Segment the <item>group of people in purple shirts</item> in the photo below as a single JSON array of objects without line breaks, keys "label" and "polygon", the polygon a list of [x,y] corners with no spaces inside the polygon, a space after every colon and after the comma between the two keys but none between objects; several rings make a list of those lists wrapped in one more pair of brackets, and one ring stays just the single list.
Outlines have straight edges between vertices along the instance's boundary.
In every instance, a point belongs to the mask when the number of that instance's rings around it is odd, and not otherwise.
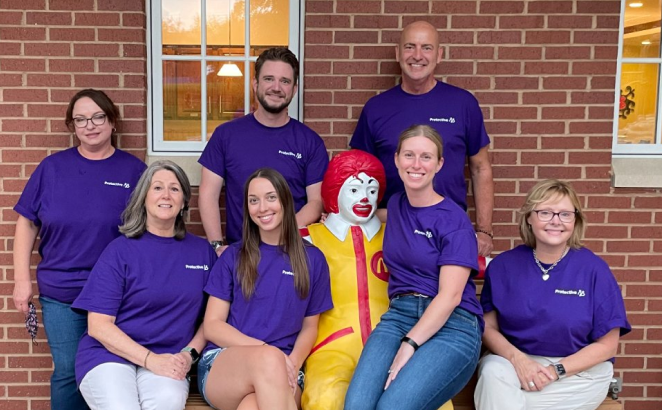
[{"label": "group of people in purple shirts", "polygon": [[[170,161],[155,161],[149,167],[112,143],[120,112],[104,92],[89,89],[78,92],[69,103],[65,122],[80,144],[45,158],[32,174],[14,210],[19,214],[14,243],[15,307],[27,315],[33,296],[29,258],[38,236],[41,260],[36,270],[43,320],[55,367],[51,381],[52,409],[183,409],[189,392],[188,372],[197,361],[199,391],[210,405],[219,409],[299,409],[307,357],[316,339],[319,314],[332,308],[328,268],[322,252],[302,239],[297,228],[318,221],[322,214],[321,185],[329,159],[323,141],[315,132],[287,115],[287,107],[297,91],[298,60],[287,48],[272,48],[259,55],[252,88],[258,102],[256,112],[218,126],[199,160],[203,168],[198,204],[208,241],[186,232],[185,223],[192,193],[185,171]],[[443,56],[436,28],[420,20],[405,27],[395,51],[402,70],[401,84],[371,99],[365,106],[349,146],[374,154],[386,167],[387,191],[378,217],[387,222],[382,253],[389,272],[389,308],[368,339],[347,392],[345,409],[436,409],[462,390],[478,367],[478,384],[474,396],[477,409],[595,409],[603,400],[613,373],[613,361],[620,337],[630,331],[620,290],[607,264],[580,243],[587,222],[578,196],[569,184],[556,180],[541,181],[530,190],[519,213],[520,245],[497,256],[488,267],[479,303],[473,278],[479,257],[492,253],[493,182],[488,153],[489,141],[478,102],[469,92],[434,79],[434,71]],[[475,226],[467,215],[464,169],[467,157],[476,207]],[[222,233],[218,197],[226,184],[226,240]]]}]

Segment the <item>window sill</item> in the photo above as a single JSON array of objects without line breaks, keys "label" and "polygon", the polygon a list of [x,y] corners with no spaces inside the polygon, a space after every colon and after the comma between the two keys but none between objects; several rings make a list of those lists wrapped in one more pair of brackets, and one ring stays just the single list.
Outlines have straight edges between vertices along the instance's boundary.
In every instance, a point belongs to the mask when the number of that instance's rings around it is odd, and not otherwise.
[{"label": "window sill", "polygon": [[612,186],[618,188],[622,187],[637,188],[662,188],[662,157],[653,158],[612,157]]}]

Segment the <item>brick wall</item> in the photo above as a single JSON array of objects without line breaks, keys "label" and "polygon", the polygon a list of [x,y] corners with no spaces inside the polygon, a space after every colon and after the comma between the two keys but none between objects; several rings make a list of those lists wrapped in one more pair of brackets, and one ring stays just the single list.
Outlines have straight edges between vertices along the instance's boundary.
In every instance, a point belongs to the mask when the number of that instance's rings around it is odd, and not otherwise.
[{"label": "brick wall", "polygon": [[[0,210],[0,408],[6,410],[49,409],[49,381],[52,364],[43,328],[39,328],[39,346],[31,346],[20,314],[15,311],[11,295],[13,287],[12,251],[14,226],[17,215],[12,209],[32,171],[45,156],[71,146],[75,139],[63,124],[67,103],[77,90],[89,87],[103,89],[119,105],[123,120],[119,128],[119,145],[141,158],[145,156],[146,138],[146,23],[144,2],[136,0],[1,0],[0,8]],[[36,253],[32,263],[38,262]]]},{"label": "brick wall", "polygon": [[[440,78],[474,92],[482,105],[491,139],[496,188],[495,227],[497,253],[509,249],[516,243],[515,213],[528,189],[540,178],[556,177],[571,180],[580,193],[590,219],[586,245],[609,261],[623,289],[633,332],[620,343],[617,371],[626,380],[623,396],[627,410],[650,410],[662,407],[662,213],[660,190],[616,189],[610,188],[611,137],[620,1],[466,1],[306,0],[305,95],[305,122],[321,133],[330,151],[344,150],[365,100],[378,92],[394,85],[399,69],[393,58],[393,46],[403,25],[418,18],[428,18],[441,29],[445,61],[438,67]],[[12,239],[16,215],[12,209],[30,173],[44,156],[73,144],[73,139],[62,123],[67,101],[76,90],[87,87],[104,88],[120,106],[124,118],[119,145],[142,158],[145,152],[146,114],[145,2],[134,0],[2,0],[0,7],[0,381],[0,409],[47,409],[51,362],[42,328],[38,347],[30,345],[20,315],[12,308]],[[192,210],[193,221],[199,228],[198,211]]]}]

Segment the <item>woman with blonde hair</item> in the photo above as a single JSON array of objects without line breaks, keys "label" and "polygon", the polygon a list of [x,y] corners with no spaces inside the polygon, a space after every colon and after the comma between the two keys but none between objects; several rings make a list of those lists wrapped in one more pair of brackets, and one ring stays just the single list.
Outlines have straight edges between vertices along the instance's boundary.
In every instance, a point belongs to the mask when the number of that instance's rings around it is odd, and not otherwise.
[{"label": "woman with blonde hair", "polygon": [[592,252],[582,246],[581,240],[586,226],[586,219],[576,192],[568,183],[553,179],[539,182],[529,192],[520,211],[519,229],[523,244],[498,256],[489,264],[481,297],[485,322],[484,344],[491,352],[480,360],[475,400],[477,410],[511,409],[516,410],[571,409],[592,410],[597,408],[604,399],[613,374],[613,358],[617,351],[619,338],[630,331],[620,290],[607,264]]}]

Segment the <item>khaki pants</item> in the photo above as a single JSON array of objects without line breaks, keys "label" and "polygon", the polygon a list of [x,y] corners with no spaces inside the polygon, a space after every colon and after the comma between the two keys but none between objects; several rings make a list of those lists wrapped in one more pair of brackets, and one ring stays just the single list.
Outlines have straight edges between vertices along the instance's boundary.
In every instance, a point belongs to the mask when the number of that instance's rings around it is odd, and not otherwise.
[{"label": "khaki pants", "polygon": [[[529,392],[522,390],[515,369],[508,360],[498,355],[488,354],[480,360],[478,368],[478,381],[474,396],[476,410],[543,410],[547,409],[562,410],[595,410],[605,399],[609,385],[613,376],[613,366],[611,362],[602,362],[591,368],[579,373],[548,385],[541,391]],[[533,360],[545,366],[558,361],[562,358],[535,356],[528,356]]]}]

